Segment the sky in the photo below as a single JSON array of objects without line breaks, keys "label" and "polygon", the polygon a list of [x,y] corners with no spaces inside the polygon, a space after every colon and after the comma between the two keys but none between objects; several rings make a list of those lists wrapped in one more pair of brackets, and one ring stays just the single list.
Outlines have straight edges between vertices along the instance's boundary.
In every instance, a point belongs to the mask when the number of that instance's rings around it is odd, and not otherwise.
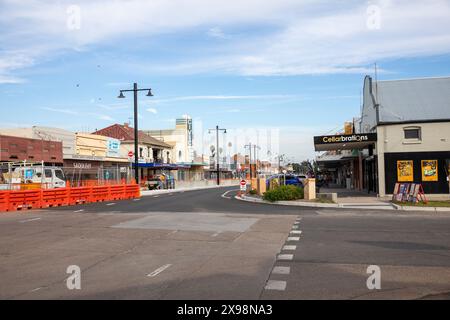
[{"label": "sky", "polygon": [[[133,114],[133,97],[129,94],[123,99],[117,99],[120,89],[131,89],[134,81],[142,88],[152,88],[154,97],[147,97],[143,91],[139,97],[139,126],[143,129],[163,129],[175,127],[175,119],[189,114],[194,120],[196,145],[198,149],[205,149],[203,140],[214,139],[206,130],[217,125],[228,130],[228,136],[222,136],[224,142],[233,140],[243,148],[244,144],[257,141],[256,135],[272,132],[273,153],[283,153],[294,162],[314,158],[313,136],[338,132],[344,123],[359,115],[364,75],[373,75],[376,62],[378,79],[395,79],[444,76],[450,76],[450,0],[381,0],[377,1],[275,0],[226,0],[121,0],[54,1],[22,0],[0,0],[0,127],[22,127],[34,125],[54,126],[78,132],[92,131],[117,123],[129,122]],[[257,142],[264,145],[268,139]]]}]

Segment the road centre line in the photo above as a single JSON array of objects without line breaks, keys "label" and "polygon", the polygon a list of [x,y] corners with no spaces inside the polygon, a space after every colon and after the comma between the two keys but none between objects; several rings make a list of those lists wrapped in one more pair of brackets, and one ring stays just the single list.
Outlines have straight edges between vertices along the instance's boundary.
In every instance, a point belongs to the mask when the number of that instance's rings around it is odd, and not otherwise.
[{"label": "road centre line", "polygon": [[154,277],[161,273],[162,272],[167,269],[171,266],[173,265],[171,264],[166,264],[155,270],[146,276],[149,277]]},{"label": "road centre line", "polygon": [[110,206],[115,205],[117,203],[108,203],[105,205]]},{"label": "road centre line", "polygon": [[85,209],[82,209],[74,211],[76,213],[83,212],[84,210]]},{"label": "road centre line", "polygon": [[18,222],[20,223],[24,223],[34,221],[42,219],[40,218],[30,218],[32,219],[28,219],[24,220]]}]

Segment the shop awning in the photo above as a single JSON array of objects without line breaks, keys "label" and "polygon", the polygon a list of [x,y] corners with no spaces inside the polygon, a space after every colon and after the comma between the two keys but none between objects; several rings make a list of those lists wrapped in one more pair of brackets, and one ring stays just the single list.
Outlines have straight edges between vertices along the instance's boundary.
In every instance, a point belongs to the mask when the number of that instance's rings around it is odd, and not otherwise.
[{"label": "shop awning", "polygon": [[315,151],[343,150],[362,149],[368,148],[369,145],[373,145],[377,140],[377,133],[367,133],[365,134],[339,135],[321,136],[314,136],[314,143]]},{"label": "shop awning", "polygon": [[[138,163],[138,168],[148,168],[158,170],[171,170],[186,169],[190,168],[190,166],[174,164],[164,163]],[[135,167],[135,165],[136,164],[132,163],[132,166]]]}]

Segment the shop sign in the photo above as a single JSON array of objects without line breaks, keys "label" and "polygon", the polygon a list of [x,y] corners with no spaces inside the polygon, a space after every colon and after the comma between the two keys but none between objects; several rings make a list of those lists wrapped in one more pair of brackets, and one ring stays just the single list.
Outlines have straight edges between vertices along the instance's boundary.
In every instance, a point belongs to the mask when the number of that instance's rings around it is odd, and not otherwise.
[{"label": "shop sign", "polygon": [[402,182],[411,182],[414,180],[413,169],[413,161],[411,160],[400,160],[398,161],[397,162],[397,181]]},{"label": "shop sign", "polygon": [[110,157],[120,157],[120,140],[112,138],[108,138],[107,141],[107,156]]},{"label": "shop sign", "polygon": [[432,182],[438,181],[438,161],[436,160],[421,160],[422,177],[422,181],[434,181]]},{"label": "shop sign", "polygon": [[324,136],[314,137],[314,143],[317,144],[327,144],[344,143],[348,143],[355,142],[353,143],[364,142],[376,142],[377,140],[377,134],[375,133],[368,133],[366,134],[360,134],[342,135]]},{"label": "shop sign", "polygon": [[92,167],[91,163],[73,163],[73,167],[77,169],[91,169]]}]

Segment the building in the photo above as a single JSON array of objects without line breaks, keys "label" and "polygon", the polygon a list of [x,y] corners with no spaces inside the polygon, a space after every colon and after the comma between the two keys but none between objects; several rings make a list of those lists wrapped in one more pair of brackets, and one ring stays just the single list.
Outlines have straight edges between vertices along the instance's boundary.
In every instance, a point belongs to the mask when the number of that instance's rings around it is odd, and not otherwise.
[{"label": "building", "polygon": [[58,128],[47,127],[39,126],[31,126],[33,127],[19,128],[12,128],[0,129],[0,134],[11,136],[42,140],[49,141],[58,141],[62,142],[63,148],[63,159],[70,158],[75,152],[75,133],[70,131]]},{"label": "building", "polygon": [[[359,120],[355,121],[354,133],[314,137],[315,151],[328,151],[328,159],[317,157],[318,162],[325,168],[339,170],[347,166],[346,179],[351,179],[351,186],[384,196],[392,194],[396,182],[412,182],[422,184],[425,194],[436,196],[449,195],[450,144],[450,77],[381,81],[375,82],[369,75],[364,80],[362,113]],[[329,159],[332,155],[336,159]]]},{"label": "building", "polygon": [[24,161],[33,163],[44,162],[45,165],[62,165],[63,161],[63,152],[62,143],[57,141],[50,141],[42,139],[36,139],[4,135],[0,135],[0,162],[15,162]]},{"label": "building", "polygon": [[[138,138],[138,151],[139,171],[140,179],[146,180],[147,177],[166,171],[177,170],[177,166],[173,165],[172,156],[172,146],[160,140],[146,134],[142,131],[139,131]],[[110,126],[96,131],[92,134],[114,138],[120,141],[120,154],[126,155],[130,152],[134,154],[134,129],[126,123],[124,125],[116,124]],[[134,156],[128,160],[134,165]]]},{"label": "building", "polygon": [[150,136],[160,140],[172,146],[173,150],[173,161],[176,163],[192,163],[194,159],[193,144],[193,134],[192,119],[188,116],[184,116],[186,117],[176,119],[176,124],[174,129],[154,130],[143,130],[143,132]]},{"label": "building", "polygon": [[183,116],[185,117],[176,119],[176,124],[174,129],[150,130],[143,130],[143,132],[150,136],[162,141],[172,147],[173,153],[173,161],[178,167],[177,175],[174,177],[180,181],[196,181],[204,179],[204,167],[207,163],[200,157],[196,156],[193,147],[193,125],[191,117],[187,116]]}]

